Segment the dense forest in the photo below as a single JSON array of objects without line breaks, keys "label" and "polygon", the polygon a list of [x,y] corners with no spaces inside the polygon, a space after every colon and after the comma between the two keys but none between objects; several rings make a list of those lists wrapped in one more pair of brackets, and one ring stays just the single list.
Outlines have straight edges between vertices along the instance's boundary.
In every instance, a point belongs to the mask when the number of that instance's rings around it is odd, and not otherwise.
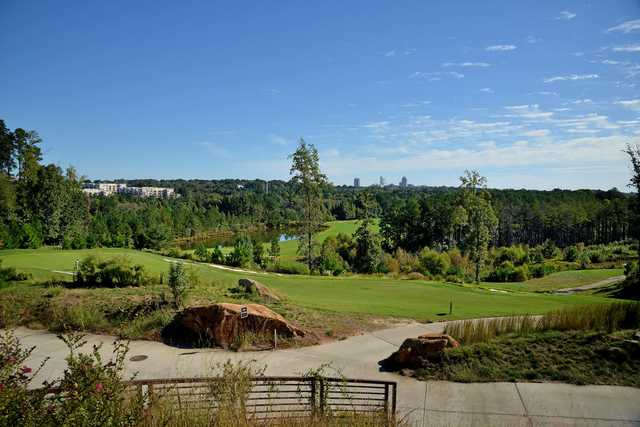
[{"label": "dense forest", "polygon": [[[140,198],[125,194],[108,197],[87,197],[81,190],[85,180],[72,168],[65,171],[55,165],[42,163],[41,140],[36,132],[17,128],[12,131],[0,119],[0,247],[19,248],[55,245],[70,248],[105,246],[144,248],[159,248],[179,237],[188,237],[216,229],[240,230],[252,227],[279,228],[293,225],[301,221],[303,197],[299,193],[295,182],[251,180],[117,180],[135,186],[163,186],[175,188],[180,197],[173,199]],[[520,244],[537,245],[549,240],[562,247],[577,243],[596,244],[629,239],[633,198],[617,190],[541,191],[488,189],[487,193],[497,219],[497,226],[490,236],[491,245],[498,246]],[[454,187],[378,187],[358,188],[327,185],[322,186],[321,211],[324,219],[357,219],[367,217],[380,217],[383,246],[389,250],[402,249],[415,252],[425,247],[452,247],[460,243],[459,200],[461,189]]]}]

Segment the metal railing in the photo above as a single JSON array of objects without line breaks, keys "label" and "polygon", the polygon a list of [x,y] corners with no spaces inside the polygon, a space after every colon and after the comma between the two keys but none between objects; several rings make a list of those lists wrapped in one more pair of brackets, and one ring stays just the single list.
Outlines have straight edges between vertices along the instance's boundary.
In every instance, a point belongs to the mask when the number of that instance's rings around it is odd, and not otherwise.
[{"label": "metal railing", "polygon": [[[331,413],[351,412],[362,413],[378,413],[390,419],[395,417],[396,410],[397,382],[386,381],[340,378],[312,377],[253,377],[244,397],[244,402],[234,402],[242,407],[242,412],[251,418],[262,418],[283,416],[294,417],[320,416]],[[218,409],[218,394],[220,378],[184,378],[136,380],[128,382],[129,389],[143,396],[147,405],[151,405],[157,402],[170,406],[177,410],[207,410],[214,411]]]}]

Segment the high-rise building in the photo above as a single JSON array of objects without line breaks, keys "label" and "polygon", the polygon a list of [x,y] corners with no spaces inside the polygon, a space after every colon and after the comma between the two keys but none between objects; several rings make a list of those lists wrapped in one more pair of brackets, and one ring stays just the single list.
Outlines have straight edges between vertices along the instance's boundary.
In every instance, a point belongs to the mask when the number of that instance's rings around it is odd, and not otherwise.
[{"label": "high-rise building", "polygon": [[399,186],[405,188],[403,187],[407,187],[407,180],[406,176],[403,176],[401,180]]},{"label": "high-rise building", "polygon": [[355,179],[354,177],[353,185],[355,188],[359,188],[360,186],[360,178],[356,177]]},{"label": "high-rise building", "polygon": [[385,181],[384,177],[380,176],[379,179],[379,183],[380,187],[384,187],[385,185]]}]

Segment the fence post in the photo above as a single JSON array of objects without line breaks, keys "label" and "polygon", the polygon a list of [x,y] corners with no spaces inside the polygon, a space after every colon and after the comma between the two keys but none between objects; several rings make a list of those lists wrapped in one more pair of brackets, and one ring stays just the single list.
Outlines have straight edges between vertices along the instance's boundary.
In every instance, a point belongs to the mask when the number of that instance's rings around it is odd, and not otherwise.
[{"label": "fence post", "polygon": [[394,423],[395,422],[396,412],[397,391],[397,383],[393,383],[392,386],[392,411],[391,415],[394,419]]},{"label": "fence post", "polygon": [[325,391],[325,380],[322,376],[319,379],[319,388],[320,386],[319,395],[319,407],[320,415],[323,416],[325,411],[325,398],[326,400]]},{"label": "fence post", "polygon": [[389,417],[389,384],[386,383],[384,386],[384,409],[385,415],[388,419]]},{"label": "fence post", "polygon": [[309,377],[310,385],[310,390],[311,394],[310,395],[311,415],[315,418],[316,414],[316,379],[312,377],[310,379]]}]

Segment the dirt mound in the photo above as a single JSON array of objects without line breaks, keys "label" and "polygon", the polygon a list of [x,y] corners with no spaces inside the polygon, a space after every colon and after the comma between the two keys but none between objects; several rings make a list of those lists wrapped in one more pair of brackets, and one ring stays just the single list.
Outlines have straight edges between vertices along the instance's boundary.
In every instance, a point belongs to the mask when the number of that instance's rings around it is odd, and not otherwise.
[{"label": "dirt mound", "polygon": [[257,295],[263,298],[268,301],[280,301],[281,298],[274,292],[265,285],[253,279],[241,278],[238,282],[238,288],[246,294]]},{"label": "dirt mound", "polygon": [[[237,341],[249,336],[257,339],[273,337],[274,329],[280,337],[293,338],[306,336],[304,331],[288,322],[285,318],[264,306],[257,304],[242,305],[229,303],[220,303],[208,306],[190,307],[177,314],[171,323],[164,328],[162,335],[165,342],[175,345],[191,347],[206,347],[219,346],[225,348],[237,348]],[[241,307],[247,307],[247,318],[241,318]]]},{"label": "dirt mound", "polygon": [[414,368],[419,367],[424,359],[428,359],[439,358],[446,349],[459,347],[459,343],[455,339],[448,335],[435,333],[428,333],[415,338],[409,338],[405,340],[399,349],[388,358],[379,362],[379,364],[384,370],[395,371],[401,370],[407,368]]}]

